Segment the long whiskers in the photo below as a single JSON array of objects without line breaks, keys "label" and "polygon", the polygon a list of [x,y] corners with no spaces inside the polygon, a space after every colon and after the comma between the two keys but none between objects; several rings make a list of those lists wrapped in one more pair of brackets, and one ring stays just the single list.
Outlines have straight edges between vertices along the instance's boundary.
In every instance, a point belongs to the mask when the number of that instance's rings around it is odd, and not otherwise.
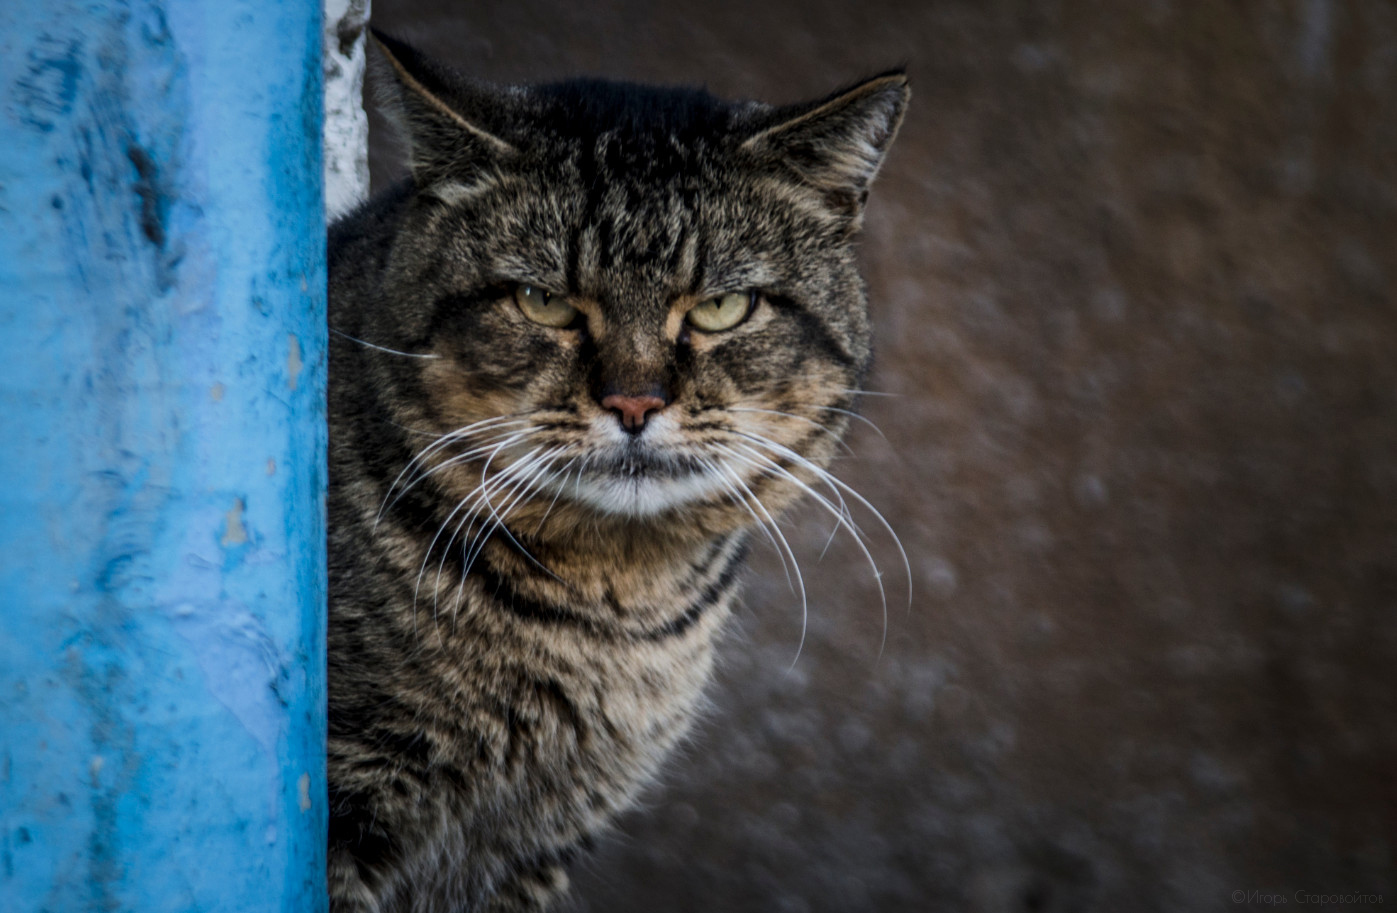
[{"label": "long whiskers", "polygon": [[780,416],[804,422],[817,428],[833,437],[843,450],[850,455],[855,455],[852,450],[842,439],[840,434],[826,425],[813,419],[793,413],[779,410],[763,409],[752,407],[729,407],[726,411],[740,413],[754,413]]},{"label": "long whiskers", "polygon": [[[887,605],[882,573],[868,546],[866,535],[853,520],[843,494],[847,494],[872,514],[887,532],[899,550],[906,574],[909,609],[912,597],[912,580],[909,560],[899,538],[881,513],[856,491],[824,469],[789,448],[761,436],[743,432],[735,432],[750,443],[735,444],[737,449],[720,446],[732,459],[765,474],[776,476],[798,487],[831,515],[836,521],[835,531],[842,527],[849,532],[871,567],[879,592],[883,618],[883,635],[879,656],[885,650],[887,634]],[[807,472],[828,489],[834,500],[823,495],[784,466],[772,454]]]},{"label": "long whiskers", "polygon": [[506,448],[527,439],[534,433],[527,429],[495,436],[477,447],[454,455],[431,467],[424,470],[414,477],[386,507],[390,508],[410,490],[433,475],[444,472],[454,466],[467,463],[488,452],[494,452],[500,448]]},{"label": "long whiskers", "polygon": [[374,344],[355,337],[331,327],[329,332],[370,349],[404,357],[426,359],[436,359],[442,357],[433,353],[409,353]]},{"label": "long whiskers", "polygon": [[861,422],[869,427],[881,438],[886,441],[886,436],[874,422],[866,417],[856,412],[841,408],[827,405],[818,407],[819,409],[844,415],[851,419]]},{"label": "long whiskers", "polygon": [[[539,533],[566,486],[568,477],[574,464],[581,458],[575,455],[567,461],[557,472],[560,477],[556,485],[553,498],[544,512],[534,530],[534,536]],[[580,482],[581,470],[580,467],[577,475]]]},{"label": "long whiskers", "polygon": [[855,501],[875,518],[897,547],[904,567],[909,608],[912,600],[912,576],[909,559],[898,535],[880,511],[861,494],[829,472],[789,448],[758,435],[737,432],[743,437],[812,473],[837,495],[841,491]]},{"label": "long whiskers", "polygon": [[[458,454],[438,465],[417,474],[395,498],[394,492],[407,476],[419,466],[424,465],[432,455],[451,445],[470,441],[474,438],[508,428],[515,429],[522,425],[528,425],[527,421],[510,416],[501,416],[485,419],[440,435],[405,465],[388,489],[375,519],[375,528],[385,513],[413,487],[434,473],[443,471],[447,466],[470,460],[486,452],[501,439],[497,437],[465,453]],[[516,431],[502,436],[506,438],[520,435],[527,436],[527,432]]]},{"label": "long whiskers", "polygon": [[[520,502],[536,491],[536,484],[541,476],[549,472],[551,460],[567,448],[556,446],[541,454],[532,452],[503,472],[502,476],[513,475],[509,482],[507,496],[513,498],[497,512],[490,498],[486,498],[485,505],[494,519],[493,525],[479,539],[472,552],[468,553],[464,564],[467,571],[483,548],[489,535],[498,529],[536,566],[551,577],[562,582],[553,571],[542,564],[517,539],[505,524],[506,517]],[[499,491],[503,484],[494,489]]]},{"label": "long whiskers", "polygon": [[[423,553],[413,592],[416,605],[425,583],[432,591],[432,619],[436,626],[445,600],[454,623],[465,601],[470,571],[492,540],[511,543],[518,553],[555,580],[560,579],[523,544],[509,524],[523,506],[529,505],[536,536],[566,493],[581,501],[580,488],[596,455],[568,444],[544,443],[537,437],[545,433],[530,414],[516,413],[484,419],[435,436],[403,466],[386,491],[375,524],[416,487],[435,476],[470,463],[475,486],[451,506]],[[834,520],[824,551],[841,529],[848,532],[871,569],[879,593],[883,624],[879,656],[885,651],[888,634],[887,589],[869,536],[854,518],[853,504],[870,513],[896,545],[905,570],[909,609],[912,601],[912,574],[905,548],[885,517],[865,498],[812,459],[760,433],[729,427],[726,441],[709,441],[694,466],[747,515],[776,552],[789,586],[801,601],[801,634],[790,668],[798,663],[809,635],[809,603],[799,559],[771,509],[764,504],[757,479],[768,477],[797,489]],[[837,439],[840,433],[815,417],[772,409],[733,406],[729,411],[776,416],[807,424]],[[460,580],[444,581],[447,560],[455,553],[461,556]],[[812,416],[819,410],[871,422],[840,407],[810,406]]]},{"label": "long whiskers", "polygon": [[[489,495],[485,488],[489,467],[494,458],[509,444],[498,444],[491,452],[484,462],[481,474],[482,480],[472,492],[460,501],[456,505],[438,529],[423,555],[423,561],[414,588],[414,606],[417,603],[423,578],[427,571],[427,564],[441,536],[454,519],[462,510],[466,510],[480,498]],[[433,617],[436,622],[440,585],[440,580],[446,557],[449,553],[450,543],[459,533],[461,526],[456,524],[451,538],[438,565],[433,600]],[[470,514],[468,510],[465,520],[469,520]]]},{"label": "long whiskers", "polygon": [[[845,416],[852,420],[865,424],[886,441],[886,436],[874,422],[861,414],[851,410],[824,404],[797,403],[796,406],[804,406],[819,412],[830,412]],[[806,421],[819,427],[838,437],[835,432],[822,423],[801,415],[783,411],[762,409],[751,407],[729,407],[727,411],[738,412],[763,413],[788,417]],[[894,396],[897,394],[877,394],[881,395]],[[846,444],[845,449],[849,450]]]},{"label": "long whiskers", "polygon": [[856,396],[885,397],[895,398],[904,396],[900,393],[864,390],[848,388],[842,388],[837,391],[843,393]]},{"label": "long whiskers", "polygon": [[802,627],[800,640],[790,668],[793,669],[801,654],[808,630],[808,601],[802,575],[796,555],[781,531],[775,519],[748,485],[732,469],[709,460],[700,460],[701,464],[716,477],[737,503],[746,510],[778,555],[789,587],[800,595],[802,615]]},{"label": "long whiskers", "polygon": [[[490,464],[509,443],[495,446],[482,467],[481,478],[475,489],[458,503],[443,522],[424,554],[414,592],[414,604],[419,597],[421,584],[427,572],[427,564],[443,534],[451,526],[452,532],[442,549],[433,584],[433,612],[434,626],[438,624],[443,574],[446,560],[465,526],[473,520],[480,524],[469,542],[462,546],[463,562],[461,576],[456,588],[452,610],[453,620],[458,613],[469,571],[489,538],[497,529],[502,531],[526,557],[547,574],[558,579],[550,569],[540,563],[510,532],[505,522],[511,510],[535,490],[538,480],[550,472],[549,463],[564,447],[555,447],[542,453],[534,450],[493,477],[489,475]],[[501,492],[509,501],[498,510],[493,502]],[[480,517],[482,507],[489,513],[488,517]],[[461,518],[460,522],[453,522],[459,513]]]}]

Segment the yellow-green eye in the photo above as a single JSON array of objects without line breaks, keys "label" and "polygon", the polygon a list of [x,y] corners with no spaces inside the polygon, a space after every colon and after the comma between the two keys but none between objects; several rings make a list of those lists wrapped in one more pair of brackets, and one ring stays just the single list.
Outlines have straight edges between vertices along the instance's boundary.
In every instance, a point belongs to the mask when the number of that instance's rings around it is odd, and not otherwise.
[{"label": "yellow-green eye", "polygon": [[689,310],[686,315],[686,320],[697,329],[707,332],[716,332],[734,328],[746,318],[751,308],[754,296],[748,292],[726,294],[705,300]]},{"label": "yellow-green eye", "polygon": [[533,286],[521,285],[515,289],[514,297],[517,304],[526,317],[535,323],[556,328],[566,327],[574,321],[578,314],[577,310],[560,297],[555,297],[551,293]]}]

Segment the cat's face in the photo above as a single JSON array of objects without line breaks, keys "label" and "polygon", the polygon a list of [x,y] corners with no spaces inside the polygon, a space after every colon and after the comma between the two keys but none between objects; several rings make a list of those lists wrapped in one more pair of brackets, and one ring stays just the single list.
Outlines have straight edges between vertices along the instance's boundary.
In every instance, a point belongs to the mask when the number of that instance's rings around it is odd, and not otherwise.
[{"label": "cat's face", "polygon": [[635,519],[681,510],[730,516],[732,524],[757,521],[810,483],[832,456],[870,357],[867,308],[851,245],[868,183],[896,127],[907,90],[901,76],[882,77],[819,105],[783,110],[724,103],[700,93],[585,83],[499,93],[457,83],[401,46],[391,48],[412,143],[416,193],[391,255],[389,280],[374,331],[422,355],[416,419],[454,437],[436,455],[440,463],[470,453],[442,473],[509,510],[531,501]]}]

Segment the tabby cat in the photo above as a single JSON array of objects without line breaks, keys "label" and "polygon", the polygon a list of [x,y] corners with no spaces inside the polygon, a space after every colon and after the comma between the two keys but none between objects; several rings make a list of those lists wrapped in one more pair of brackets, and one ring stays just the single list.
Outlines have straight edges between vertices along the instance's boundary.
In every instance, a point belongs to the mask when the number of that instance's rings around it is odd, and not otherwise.
[{"label": "tabby cat", "polygon": [[565,889],[567,860],[634,798],[690,724],[712,665],[714,643],[734,600],[748,535],[773,532],[773,515],[824,476],[870,359],[869,319],[853,246],[868,188],[896,131],[909,93],[902,73],[890,72],[816,102],[785,107],[719,100],[704,92],[588,80],[502,89],[458,76],[400,42],[377,34],[391,107],[410,142],[411,178],[332,226],[330,238],[330,362],[329,885],[333,911],[540,911]]}]

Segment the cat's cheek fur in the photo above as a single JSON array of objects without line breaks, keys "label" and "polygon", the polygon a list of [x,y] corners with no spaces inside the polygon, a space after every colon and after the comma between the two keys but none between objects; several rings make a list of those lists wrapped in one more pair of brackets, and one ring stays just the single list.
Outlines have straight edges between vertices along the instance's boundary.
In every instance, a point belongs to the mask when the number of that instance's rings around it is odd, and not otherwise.
[{"label": "cat's cheek fur", "polygon": [[449,328],[438,333],[443,338],[437,348],[441,355],[422,370],[431,396],[438,405],[444,432],[482,419],[526,413],[534,409],[564,402],[576,386],[577,343],[567,333],[530,326],[520,329],[523,319],[498,313],[511,305],[493,302],[457,316]]}]

